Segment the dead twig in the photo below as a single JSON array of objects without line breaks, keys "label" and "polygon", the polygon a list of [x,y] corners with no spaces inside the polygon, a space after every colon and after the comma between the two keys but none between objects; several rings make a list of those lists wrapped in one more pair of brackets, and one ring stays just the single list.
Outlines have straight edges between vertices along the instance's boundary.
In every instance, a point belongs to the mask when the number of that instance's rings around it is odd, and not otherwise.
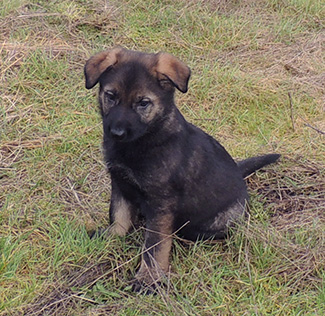
[{"label": "dead twig", "polygon": [[39,12],[37,13],[38,12],[31,14],[23,14],[16,17],[19,18],[28,18],[43,17],[60,16],[62,15],[59,13],[45,13]]},{"label": "dead twig", "polygon": [[217,118],[195,118],[192,120],[199,121],[216,121],[219,119]]},{"label": "dead twig", "polygon": [[307,121],[299,115],[299,118],[302,119],[305,123],[304,125],[311,128],[319,133],[323,135],[325,135],[325,132],[321,130],[314,126],[313,126]]},{"label": "dead twig", "polygon": [[308,123],[305,123],[305,126],[309,127],[313,129],[319,133],[323,135],[325,135],[325,132],[324,132],[313,126]]},{"label": "dead twig", "polygon": [[291,94],[289,91],[288,93],[290,108],[290,114],[292,126],[293,131],[295,131],[294,117],[293,114],[293,106]]}]

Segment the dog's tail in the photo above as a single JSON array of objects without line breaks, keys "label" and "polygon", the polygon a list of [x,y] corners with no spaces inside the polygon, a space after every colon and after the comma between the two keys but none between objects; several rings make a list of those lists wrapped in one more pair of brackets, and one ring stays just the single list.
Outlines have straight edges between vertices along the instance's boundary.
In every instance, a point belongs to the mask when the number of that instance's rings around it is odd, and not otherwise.
[{"label": "dog's tail", "polygon": [[266,165],[273,163],[277,161],[281,155],[279,154],[268,154],[266,155],[253,157],[237,162],[237,164],[242,174],[243,178],[244,178],[252,173]]}]

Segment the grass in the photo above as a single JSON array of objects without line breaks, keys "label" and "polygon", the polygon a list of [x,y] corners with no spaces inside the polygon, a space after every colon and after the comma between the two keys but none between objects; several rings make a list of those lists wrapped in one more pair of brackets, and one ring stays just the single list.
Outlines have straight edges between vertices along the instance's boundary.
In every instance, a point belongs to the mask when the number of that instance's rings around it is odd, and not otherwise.
[{"label": "grass", "polygon": [[[199,1],[155,1],[125,0],[53,1],[3,0],[0,10],[0,99],[0,315],[270,315],[323,315],[325,298],[324,279],[325,254],[324,110],[325,76],[324,36],[325,6],[321,0]],[[96,105],[96,92],[84,89],[83,64],[92,54],[116,44],[144,51],[165,50],[178,56],[193,68],[189,93],[177,96],[178,106],[189,121],[199,126],[218,139],[234,157],[240,158],[268,152],[280,152],[283,156],[281,162],[247,179],[251,197],[249,223],[240,225],[226,241],[214,243],[208,242],[188,243],[175,239],[167,285],[155,296],[140,296],[131,292],[129,282],[138,267],[143,237],[141,228],[124,238],[113,238],[107,241],[89,238],[87,233],[96,227],[108,225],[109,183],[101,153],[101,124]]]}]

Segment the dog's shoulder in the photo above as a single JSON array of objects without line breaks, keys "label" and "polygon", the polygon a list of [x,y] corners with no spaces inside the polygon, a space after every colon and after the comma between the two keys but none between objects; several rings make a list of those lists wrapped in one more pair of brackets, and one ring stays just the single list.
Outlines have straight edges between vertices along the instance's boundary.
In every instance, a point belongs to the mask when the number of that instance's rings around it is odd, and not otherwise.
[{"label": "dog's shoulder", "polygon": [[198,127],[190,123],[187,123],[187,130],[188,135],[187,139],[191,140],[192,144],[192,148],[196,148],[197,150],[201,150],[207,157],[211,157],[214,161],[218,161],[219,163],[224,162],[230,165],[236,166],[236,164],[231,156],[223,146],[213,137]]}]

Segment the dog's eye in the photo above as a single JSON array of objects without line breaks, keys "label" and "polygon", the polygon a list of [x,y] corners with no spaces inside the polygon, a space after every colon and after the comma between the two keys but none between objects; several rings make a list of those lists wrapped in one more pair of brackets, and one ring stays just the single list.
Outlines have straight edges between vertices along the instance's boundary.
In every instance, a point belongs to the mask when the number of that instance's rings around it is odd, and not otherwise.
[{"label": "dog's eye", "polygon": [[144,108],[148,107],[151,103],[152,102],[148,99],[143,99],[139,101],[138,104],[139,107]]},{"label": "dog's eye", "polygon": [[111,91],[106,91],[105,94],[105,98],[106,96],[107,100],[111,102],[115,102],[116,98],[116,95]]}]

